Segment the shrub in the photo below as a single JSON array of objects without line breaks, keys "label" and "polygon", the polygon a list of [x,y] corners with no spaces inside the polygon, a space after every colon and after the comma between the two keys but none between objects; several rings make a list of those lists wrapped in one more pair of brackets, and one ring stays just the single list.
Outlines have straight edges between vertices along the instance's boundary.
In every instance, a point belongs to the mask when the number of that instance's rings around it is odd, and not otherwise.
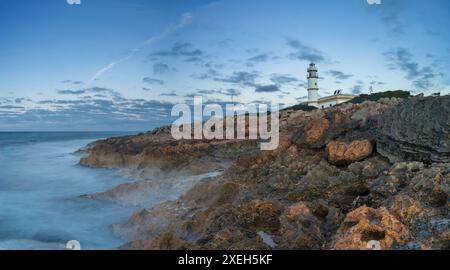
[{"label": "shrub", "polygon": [[317,109],[316,107],[303,104],[298,104],[284,109],[281,111],[291,110],[295,110],[295,111],[299,110],[306,111],[311,111]]},{"label": "shrub", "polygon": [[391,97],[400,98],[407,98],[411,97],[411,95],[409,91],[398,90],[394,91],[389,91],[374,93],[369,95],[367,94],[362,94],[347,102],[355,104],[361,103],[365,101],[377,101],[382,98],[393,98]]}]

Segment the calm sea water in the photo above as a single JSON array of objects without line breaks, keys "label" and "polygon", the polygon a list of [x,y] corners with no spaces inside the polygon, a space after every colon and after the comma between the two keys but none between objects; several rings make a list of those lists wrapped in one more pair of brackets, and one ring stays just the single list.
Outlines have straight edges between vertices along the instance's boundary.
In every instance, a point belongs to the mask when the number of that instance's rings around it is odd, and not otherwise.
[{"label": "calm sea water", "polygon": [[83,249],[110,249],[115,248],[123,244],[122,240],[114,236],[111,229],[111,225],[128,217],[136,209],[119,205],[114,203],[83,198],[79,195],[104,191],[126,181],[117,171],[112,170],[87,168],[77,165],[80,157],[73,154],[74,151],[97,139],[121,135],[126,133],[101,132],[69,133],[65,132],[39,133],[0,133],[0,249],[54,249],[63,248],[68,240],[78,240],[81,244]]}]

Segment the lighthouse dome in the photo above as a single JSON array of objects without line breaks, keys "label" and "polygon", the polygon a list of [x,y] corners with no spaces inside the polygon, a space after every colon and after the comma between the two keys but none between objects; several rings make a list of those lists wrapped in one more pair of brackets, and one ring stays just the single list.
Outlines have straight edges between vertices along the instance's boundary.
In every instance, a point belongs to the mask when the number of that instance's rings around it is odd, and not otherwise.
[{"label": "lighthouse dome", "polygon": [[317,72],[318,70],[314,63],[310,63],[308,70],[308,72]]}]

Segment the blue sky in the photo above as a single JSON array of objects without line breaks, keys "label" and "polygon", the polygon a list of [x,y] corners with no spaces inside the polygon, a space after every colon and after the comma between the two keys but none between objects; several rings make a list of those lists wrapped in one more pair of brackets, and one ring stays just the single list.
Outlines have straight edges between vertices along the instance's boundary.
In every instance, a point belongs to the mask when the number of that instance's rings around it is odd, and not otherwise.
[{"label": "blue sky", "polygon": [[380,5],[369,5],[366,0],[317,0],[313,1],[293,0],[223,0],[219,1],[183,0],[81,0],[81,4],[68,5],[67,0],[0,0],[0,131],[71,130],[147,130],[164,123],[170,123],[169,115],[172,104],[192,100],[193,95],[201,95],[210,102],[229,102],[233,96],[234,101],[245,103],[256,102],[274,102],[290,105],[306,100],[306,68],[310,61],[317,62],[320,78],[320,95],[325,96],[337,89],[342,89],[347,93],[368,93],[370,86],[375,91],[405,89],[417,93],[450,93],[450,2],[446,0],[382,0]]}]

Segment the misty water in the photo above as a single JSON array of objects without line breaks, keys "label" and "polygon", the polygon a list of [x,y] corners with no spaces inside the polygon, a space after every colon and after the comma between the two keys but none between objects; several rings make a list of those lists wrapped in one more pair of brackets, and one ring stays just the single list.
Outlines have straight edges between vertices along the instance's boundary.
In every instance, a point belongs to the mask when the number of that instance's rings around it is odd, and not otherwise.
[{"label": "misty water", "polygon": [[83,249],[114,249],[124,242],[113,234],[111,225],[127,218],[136,209],[128,206],[124,206],[111,202],[83,198],[79,195],[104,191],[127,181],[116,170],[86,168],[78,165],[79,156],[73,154],[74,151],[97,139],[124,134],[112,133],[0,133],[0,249],[63,249],[67,241],[76,240],[80,242]]}]

